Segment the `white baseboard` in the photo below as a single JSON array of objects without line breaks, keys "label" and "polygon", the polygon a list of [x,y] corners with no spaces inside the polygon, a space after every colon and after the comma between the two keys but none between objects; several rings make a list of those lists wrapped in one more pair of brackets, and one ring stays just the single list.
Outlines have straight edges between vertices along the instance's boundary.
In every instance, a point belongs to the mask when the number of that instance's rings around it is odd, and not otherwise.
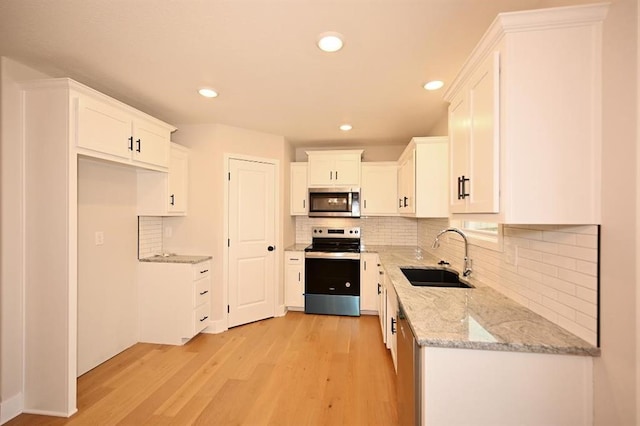
[{"label": "white baseboard", "polygon": [[218,334],[227,331],[228,329],[227,325],[225,320],[219,320],[217,321],[210,321],[208,326],[202,331],[203,333],[212,334]]},{"label": "white baseboard", "polygon": [[287,311],[286,307],[284,305],[280,305],[275,309],[275,313],[274,316],[277,317],[281,317],[285,315],[286,315]]},{"label": "white baseboard", "polygon": [[24,397],[21,391],[20,393],[0,403],[0,424],[3,424],[14,418],[23,412],[24,404]]},{"label": "white baseboard", "polygon": [[69,413],[53,411],[43,410],[29,409],[25,409],[24,408],[23,413],[38,415],[47,416],[57,417],[68,418],[75,414],[79,410],[75,409]]}]

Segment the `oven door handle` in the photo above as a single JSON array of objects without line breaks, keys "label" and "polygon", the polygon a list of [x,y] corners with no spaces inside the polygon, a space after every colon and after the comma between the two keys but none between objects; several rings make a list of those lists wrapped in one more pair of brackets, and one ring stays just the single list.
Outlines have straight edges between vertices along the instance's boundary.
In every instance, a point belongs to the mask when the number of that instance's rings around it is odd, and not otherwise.
[{"label": "oven door handle", "polygon": [[360,260],[360,253],[334,252],[305,252],[305,258],[328,259],[341,259],[356,260]]}]

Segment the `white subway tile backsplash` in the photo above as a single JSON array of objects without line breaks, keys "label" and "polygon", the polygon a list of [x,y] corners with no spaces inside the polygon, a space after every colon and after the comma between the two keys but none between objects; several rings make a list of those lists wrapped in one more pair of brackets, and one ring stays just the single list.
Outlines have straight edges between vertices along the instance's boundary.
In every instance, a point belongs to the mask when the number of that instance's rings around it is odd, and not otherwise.
[{"label": "white subway tile backsplash", "polygon": [[[502,252],[470,244],[469,254],[473,262],[473,277],[479,281],[490,286],[553,322],[593,344],[597,342],[598,227],[594,225],[504,225],[503,230],[504,241]],[[448,219],[419,219],[418,224],[418,245],[426,252],[450,262],[455,270],[462,270],[463,243],[456,238],[441,238],[441,245],[436,251],[430,248],[437,232],[449,226]]]},{"label": "white subway tile backsplash", "polygon": [[359,226],[361,229],[361,237],[364,245],[396,245],[417,246],[417,219],[401,217],[371,217],[356,219],[324,218],[310,218],[302,216],[296,216],[296,244],[307,244],[311,242],[311,231],[313,227],[321,226],[348,227]]},{"label": "white subway tile backsplash", "polygon": [[162,247],[163,243],[162,236],[162,217],[157,217],[139,216],[138,221],[138,230],[139,234],[138,239],[138,257],[141,258],[150,257],[162,253]]}]

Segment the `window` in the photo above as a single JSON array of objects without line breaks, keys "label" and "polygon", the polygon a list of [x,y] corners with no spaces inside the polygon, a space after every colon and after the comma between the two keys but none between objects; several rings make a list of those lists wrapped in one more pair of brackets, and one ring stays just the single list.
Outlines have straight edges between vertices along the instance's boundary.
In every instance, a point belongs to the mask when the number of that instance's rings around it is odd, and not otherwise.
[{"label": "window", "polygon": [[502,225],[497,223],[491,222],[465,221],[459,220],[451,220],[451,226],[460,228],[467,236],[470,244],[498,251],[502,251],[503,242]]}]

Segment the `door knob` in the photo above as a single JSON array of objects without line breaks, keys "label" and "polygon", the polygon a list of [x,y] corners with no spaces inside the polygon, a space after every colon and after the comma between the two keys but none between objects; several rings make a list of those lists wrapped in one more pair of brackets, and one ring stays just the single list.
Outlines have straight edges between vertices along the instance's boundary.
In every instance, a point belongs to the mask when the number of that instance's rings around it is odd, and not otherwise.
[{"label": "door knob", "polygon": [[275,250],[275,246],[268,246],[268,251],[270,251],[270,252]]}]

